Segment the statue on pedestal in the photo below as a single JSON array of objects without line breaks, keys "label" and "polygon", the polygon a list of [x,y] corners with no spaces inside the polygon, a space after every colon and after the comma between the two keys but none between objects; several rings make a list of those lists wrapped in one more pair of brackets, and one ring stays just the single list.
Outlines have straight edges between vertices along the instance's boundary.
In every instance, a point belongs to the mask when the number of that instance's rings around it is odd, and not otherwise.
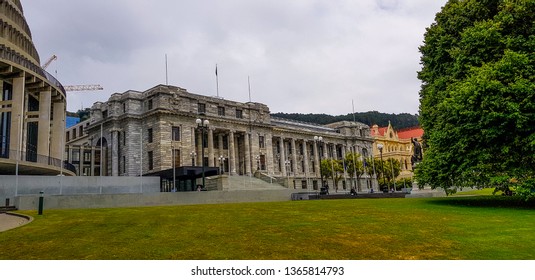
[{"label": "statue on pedestal", "polygon": [[423,158],[422,155],[422,149],[421,145],[417,140],[416,138],[411,138],[411,141],[413,145],[413,154],[411,158],[411,163],[414,169],[417,163],[421,162]]}]

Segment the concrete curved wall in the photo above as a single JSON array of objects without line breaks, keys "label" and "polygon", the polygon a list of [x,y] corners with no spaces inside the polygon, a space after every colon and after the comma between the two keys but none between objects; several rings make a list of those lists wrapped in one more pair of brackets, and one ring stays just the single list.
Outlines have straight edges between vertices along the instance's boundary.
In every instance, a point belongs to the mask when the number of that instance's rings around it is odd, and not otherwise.
[{"label": "concrete curved wall", "polygon": [[62,160],[64,152],[64,138],[66,103],[65,91],[62,84],[40,66],[40,58],[32,40],[30,29],[25,19],[20,1],[8,0],[0,0],[0,169],[0,174],[56,175],[63,172],[66,176],[75,174],[67,169]]}]

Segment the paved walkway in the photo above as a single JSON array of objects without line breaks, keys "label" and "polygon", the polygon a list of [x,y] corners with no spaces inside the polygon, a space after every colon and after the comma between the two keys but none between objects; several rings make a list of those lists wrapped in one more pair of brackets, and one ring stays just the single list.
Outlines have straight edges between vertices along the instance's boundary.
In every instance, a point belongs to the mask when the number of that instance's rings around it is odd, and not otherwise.
[{"label": "paved walkway", "polygon": [[3,214],[0,214],[0,232],[6,231],[23,225],[28,223],[31,222],[31,219],[16,215],[9,214],[5,213],[1,213]]}]

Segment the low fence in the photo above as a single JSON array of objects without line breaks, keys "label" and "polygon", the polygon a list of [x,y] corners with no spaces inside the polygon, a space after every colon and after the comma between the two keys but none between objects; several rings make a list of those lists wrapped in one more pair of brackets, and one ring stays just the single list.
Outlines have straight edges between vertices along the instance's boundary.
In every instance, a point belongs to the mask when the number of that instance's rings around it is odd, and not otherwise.
[{"label": "low fence", "polygon": [[[106,194],[84,195],[50,195],[44,194],[44,210],[46,214],[46,209],[65,209],[88,208],[105,208],[128,207],[154,206],[177,205],[211,204],[232,203],[259,202],[289,201],[294,190],[282,189],[284,190],[255,190],[233,191],[212,191],[190,192],[160,193],[126,194]],[[38,210],[38,196],[20,196],[15,199],[15,203],[19,210]]]},{"label": "low fence", "polygon": [[8,199],[15,201],[14,197],[25,196],[38,196],[42,190],[45,195],[82,195],[105,194],[121,194],[144,193],[156,193],[160,192],[160,177],[131,177],[85,176],[24,176],[0,175],[0,203]]}]

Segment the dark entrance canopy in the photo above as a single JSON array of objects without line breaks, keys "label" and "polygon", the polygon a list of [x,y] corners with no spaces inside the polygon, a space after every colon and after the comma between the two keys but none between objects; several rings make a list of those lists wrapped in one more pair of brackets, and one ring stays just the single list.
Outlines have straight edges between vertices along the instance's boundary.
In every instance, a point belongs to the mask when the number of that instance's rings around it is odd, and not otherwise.
[{"label": "dark entrance canopy", "polygon": [[[165,192],[174,191],[195,191],[197,188],[195,182],[195,180],[202,177],[202,166],[182,166],[175,168],[175,176],[176,186],[174,187],[172,186],[173,180],[173,169],[168,169],[151,173],[146,174],[143,176],[156,176],[160,177],[161,181],[161,191]],[[205,177],[214,176],[219,174],[219,168],[215,167],[204,167],[205,173],[204,171]]]}]

